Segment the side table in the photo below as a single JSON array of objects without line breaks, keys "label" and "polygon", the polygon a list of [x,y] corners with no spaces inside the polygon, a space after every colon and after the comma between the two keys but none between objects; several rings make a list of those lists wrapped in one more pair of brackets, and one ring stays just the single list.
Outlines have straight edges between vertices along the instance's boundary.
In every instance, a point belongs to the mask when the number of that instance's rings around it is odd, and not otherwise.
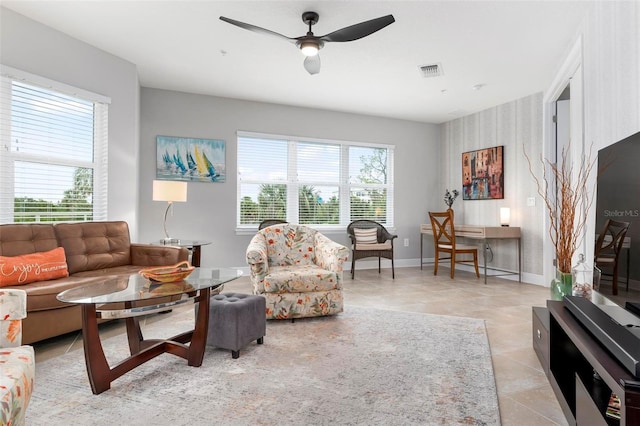
[{"label": "side table", "polygon": [[202,246],[211,244],[211,241],[193,240],[185,240],[177,239],[170,242],[166,242],[163,240],[158,241],[162,245],[168,245],[186,248],[190,251],[191,255],[191,262],[192,266],[199,267],[201,266],[201,248]]}]

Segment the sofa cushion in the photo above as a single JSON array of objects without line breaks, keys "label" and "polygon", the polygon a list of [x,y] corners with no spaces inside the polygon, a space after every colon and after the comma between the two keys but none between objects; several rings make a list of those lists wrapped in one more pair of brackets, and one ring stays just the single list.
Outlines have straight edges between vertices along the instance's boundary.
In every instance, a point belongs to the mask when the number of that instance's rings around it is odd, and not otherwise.
[{"label": "sofa cushion", "polygon": [[50,224],[5,224],[0,226],[0,256],[16,256],[33,253],[49,251],[59,247],[55,233],[54,226]]},{"label": "sofa cushion", "polygon": [[55,226],[55,232],[59,243],[65,250],[70,275],[82,271],[97,270],[131,264],[130,246],[131,246],[128,226],[126,222],[119,221],[117,222],[95,222],[73,223],[60,223]]},{"label": "sofa cushion", "polygon": [[292,293],[266,294],[267,307],[266,308],[266,315],[267,319],[285,319],[294,318],[313,317],[338,314],[343,311],[343,295],[341,290],[300,293]]},{"label": "sofa cushion", "polygon": [[42,281],[69,276],[64,250],[61,246],[53,250],[45,252],[27,254],[19,256],[0,256],[0,287],[27,284],[31,282]]},{"label": "sofa cushion", "polygon": [[315,265],[310,265],[296,266],[291,265],[287,266],[274,266],[270,268],[269,272],[264,279],[264,284],[265,292],[270,293],[314,292],[319,291],[326,291],[338,288],[338,282],[337,273],[323,269]]},{"label": "sofa cushion", "polygon": [[69,307],[69,304],[57,300],[57,296],[60,292],[86,284],[96,283],[100,283],[107,277],[127,276],[137,273],[142,267],[138,266],[126,265],[126,266],[90,271],[80,272],[72,275],[66,278],[51,280],[43,282],[36,282],[18,287],[27,291],[27,310],[30,312]]},{"label": "sofa cushion", "polygon": [[15,287],[24,290],[27,294],[27,310],[28,314],[34,311],[43,311],[53,309],[68,307],[69,304],[58,301],[56,297],[59,293],[65,290],[96,281],[96,278],[84,278],[73,276],[45,281],[34,282],[21,286]]}]

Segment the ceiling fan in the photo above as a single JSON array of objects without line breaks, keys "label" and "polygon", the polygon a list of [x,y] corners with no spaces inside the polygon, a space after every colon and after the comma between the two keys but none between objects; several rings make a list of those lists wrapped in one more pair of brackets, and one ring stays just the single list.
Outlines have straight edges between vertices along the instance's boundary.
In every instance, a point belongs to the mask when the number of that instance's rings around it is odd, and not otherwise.
[{"label": "ceiling fan", "polygon": [[318,13],[309,11],[302,14],[302,19],[304,23],[308,25],[309,29],[306,35],[298,37],[288,37],[278,33],[253,25],[245,23],[221,16],[221,20],[244,29],[255,32],[280,38],[295,43],[305,56],[304,65],[305,69],[312,75],[320,72],[320,60],[318,52],[324,45],[325,42],[345,42],[357,40],[378,31],[396,21],[392,15],[388,15],[356,24],[343,28],[322,36],[315,36],[312,31],[312,26],[318,22],[319,18]]}]

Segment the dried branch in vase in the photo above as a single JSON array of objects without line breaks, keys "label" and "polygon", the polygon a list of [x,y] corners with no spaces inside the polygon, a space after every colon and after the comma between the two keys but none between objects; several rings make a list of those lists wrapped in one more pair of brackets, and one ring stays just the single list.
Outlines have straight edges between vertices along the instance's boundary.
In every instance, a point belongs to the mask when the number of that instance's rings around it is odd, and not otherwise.
[{"label": "dried branch in vase", "polygon": [[[572,258],[582,238],[586,224],[588,212],[593,202],[593,194],[588,191],[587,184],[588,178],[595,164],[591,159],[591,147],[587,156],[583,155],[578,163],[579,167],[575,176],[573,165],[567,158],[567,152],[563,147],[560,166],[540,157],[543,171],[541,179],[537,177],[533,171],[531,160],[525,152],[530,172],[536,182],[538,193],[542,198],[548,211],[550,227],[549,234],[555,248],[557,265],[558,270],[565,273],[571,272]],[[550,172],[546,171],[548,166]]]}]

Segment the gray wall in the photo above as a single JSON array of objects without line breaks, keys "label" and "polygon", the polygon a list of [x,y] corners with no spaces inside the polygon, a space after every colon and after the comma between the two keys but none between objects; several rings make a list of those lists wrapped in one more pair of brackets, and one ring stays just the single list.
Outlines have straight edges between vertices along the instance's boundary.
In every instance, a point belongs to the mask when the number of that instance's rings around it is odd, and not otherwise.
[{"label": "gray wall", "polygon": [[617,2],[596,2],[587,17],[580,34],[583,41],[583,66],[585,94],[584,123],[585,143],[589,144],[593,143],[595,149],[600,149],[640,131],[640,1],[619,1]]},{"label": "gray wall", "polygon": [[[552,104],[569,82],[579,81],[577,85],[583,88],[580,98],[582,121],[580,128],[572,129],[572,155],[578,156],[583,152],[588,153],[593,145],[592,156],[596,151],[640,131],[640,3],[624,1],[608,2],[592,2],[586,18],[576,32],[575,40],[566,47],[567,55],[559,60],[557,74],[544,95],[544,110],[543,123],[545,131],[544,147],[546,155],[551,158],[552,146]],[[577,252],[586,254],[588,259],[592,259],[594,237],[596,232],[596,210],[595,205],[590,209],[586,224],[586,232]],[[545,239],[543,254],[545,258],[545,282],[549,282],[554,273],[551,264],[553,245]],[[596,173],[592,173],[587,182],[587,186],[595,195]],[[575,98],[572,92],[571,101]]]},{"label": "gray wall", "polygon": [[[595,149],[601,149],[640,131],[640,2],[596,2],[587,17],[580,32],[583,44],[583,73],[585,93],[584,122],[584,141],[587,146],[593,143]],[[595,226],[595,217],[604,213],[594,208],[590,212],[593,217],[594,228],[588,229],[585,241],[590,242],[594,240],[594,234],[601,230]],[[637,253],[638,243],[633,241],[631,254]],[[637,200],[629,202],[631,206],[639,204]],[[632,274],[636,280],[638,275]],[[635,162],[637,168],[637,158]]]},{"label": "gray wall", "polygon": [[135,65],[75,39],[5,8],[0,8],[0,63],[11,67],[112,98],[109,108],[109,150],[108,219],[128,221],[134,239],[137,231],[138,175],[137,169],[139,146],[139,84]]},{"label": "gray wall", "polygon": [[[509,207],[511,211],[511,226],[521,226],[523,259],[522,266],[524,275],[523,280],[529,282],[539,282],[542,269],[542,258],[539,254],[542,249],[542,242],[546,235],[542,219],[545,210],[537,194],[536,187],[529,171],[524,152],[532,159],[532,164],[539,176],[539,160],[542,150],[542,94],[536,94],[443,124],[442,128],[445,150],[444,163],[446,167],[444,174],[446,187],[461,189],[462,175],[461,153],[496,146],[504,146],[504,172],[505,190],[504,199],[496,200],[462,200],[462,194],[454,204],[455,223],[479,225],[499,226],[499,207]],[[517,259],[514,241],[505,240],[492,242],[494,258],[488,265],[510,270],[517,270]],[[527,206],[527,200],[530,196],[538,198],[535,206]]]},{"label": "gray wall", "polygon": [[[161,135],[219,139],[226,140],[227,183],[188,183],[188,202],[174,204],[174,216],[167,219],[170,235],[182,238],[211,240],[213,244],[202,249],[203,263],[212,265],[245,266],[244,254],[251,235],[237,235],[235,229],[237,188],[236,135],[237,130],[316,138],[389,144],[395,145],[395,231],[398,235],[396,254],[397,264],[416,264],[419,257],[419,226],[426,221],[426,212],[434,206],[441,206],[442,187],[439,183],[441,150],[440,127],[436,125],[407,121],[214,97],[146,88],[142,88],[141,96],[140,200],[140,236],[143,241],[151,241],[162,237],[162,219],[166,204],[152,201],[152,181],[155,177],[156,136]],[[343,244],[347,243],[346,231],[326,234]],[[409,248],[402,245],[404,238],[410,238]]]}]

